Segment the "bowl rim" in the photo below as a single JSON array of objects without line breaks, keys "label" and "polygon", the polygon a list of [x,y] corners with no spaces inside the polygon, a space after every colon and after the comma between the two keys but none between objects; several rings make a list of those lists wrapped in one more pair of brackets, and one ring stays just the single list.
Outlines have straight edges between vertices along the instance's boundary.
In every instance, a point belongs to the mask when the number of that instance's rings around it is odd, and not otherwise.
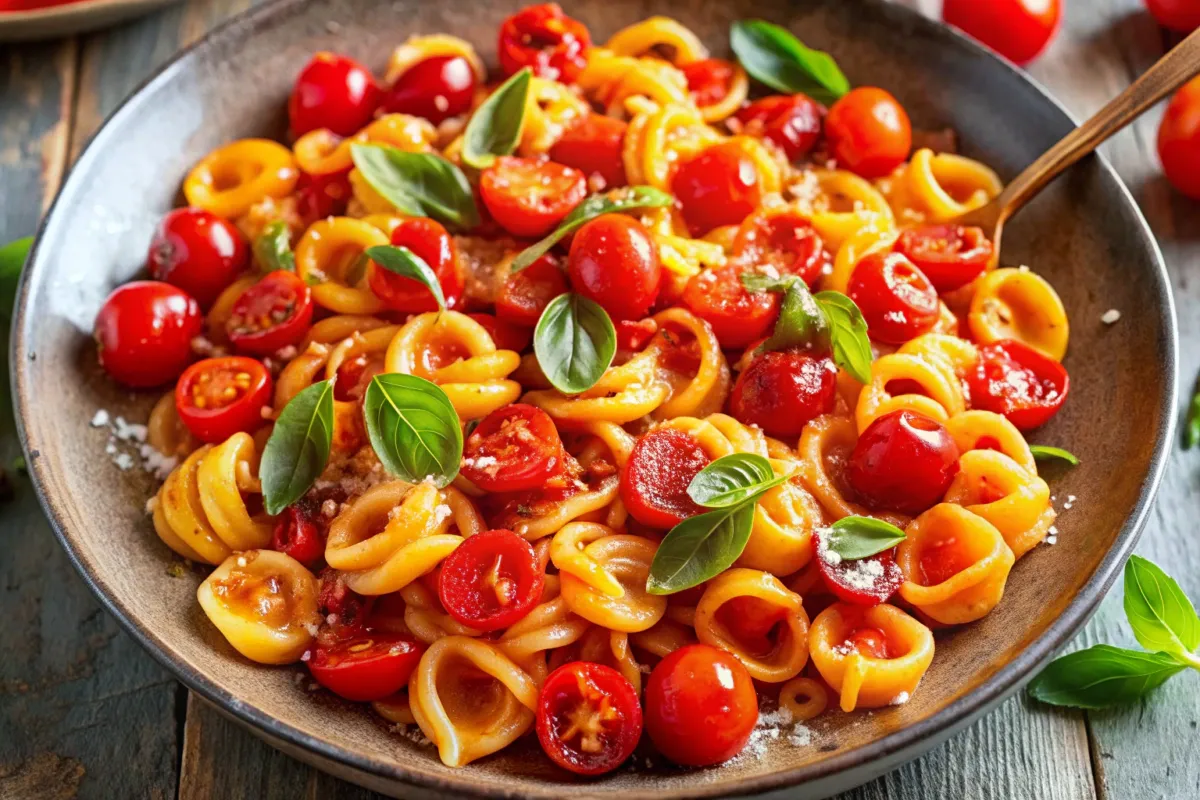
[{"label": "bowl rim", "polygon": [[[1161,414],[1147,474],[1132,509],[1096,570],[1056,618],[1034,640],[980,684],[926,718],[893,731],[876,740],[809,765],[689,788],[686,796],[695,798],[763,793],[824,779],[871,763],[885,768],[863,776],[864,781],[920,754],[927,740],[939,740],[964,727],[1020,688],[1078,632],[1095,611],[1139,539],[1168,462],[1177,423],[1178,387],[1178,325],[1170,278],[1159,245],[1128,187],[1102,153],[1093,155],[1102,174],[1113,182],[1119,199],[1133,214],[1132,230],[1153,261],[1149,276],[1162,299],[1157,308],[1165,339],[1165,391],[1159,402]],[[406,768],[339,747],[320,737],[312,736],[230,695],[200,671],[176,661],[168,644],[143,627],[109,591],[107,582],[92,572],[77,550],[58,510],[58,500],[47,493],[42,460],[36,457],[39,441],[31,438],[24,422],[32,403],[27,391],[27,360],[23,357],[33,320],[26,312],[32,274],[39,261],[43,233],[63,198],[75,190],[74,178],[102,155],[115,122],[136,114],[147,89],[172,80],[195,54],[249,34],[302,8],[308,0],[269,0],[230,17],[172,57],[128,94],[97,130],[68,171],[54,199],[41,220],[18,287],[10,347],[10,383],[15,402],[16,427],[38,499],[55,534],[78,573],[107,610],[144,649],[183,684],[255,732],[373,778],[396,781],[435,791],[452,791],[466,796],[506,798],[520,795],[518,790],[480,784],[466,771],[448,777]],[[898,16],[920,33],[944,38],[997,62],[993,65],[1024,82],[1073,127],[1079,120],[1041,84],[1007,60],[953,28],[927,18],[910,8],[881,0],[865,0],[866,13]],[[675,796],[657,792],[656,797]]]}]

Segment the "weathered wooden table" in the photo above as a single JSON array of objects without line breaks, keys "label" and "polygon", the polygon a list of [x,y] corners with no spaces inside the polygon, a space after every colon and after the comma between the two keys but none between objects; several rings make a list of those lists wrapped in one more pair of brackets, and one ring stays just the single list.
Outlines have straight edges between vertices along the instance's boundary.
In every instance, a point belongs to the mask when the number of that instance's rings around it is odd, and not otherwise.
[{"label": "weathered wooden table", "polygon": [[[15,501],[0,508],[0,779],[0,798],[295,798],[364,798],[372,795],[281,755],[192,697],[133,642],[99,606],[59,549],[27,481],[17,478]],[[931,753],[844,798],[1054,798],[1200,798],[1200,680],[1191,674],[1179,676],[1137,707],[1089,714],[1046,708],[1019,696]],[[65,170],[106,115],[154,68],[216,23],[251,4],[251,0],[189,0],[142,20],[97,34],[40,44],[0,46],[0,242],[31,233],[61,181]],[[1176,40],[1159,29],[1137,0],[1069,0],[1063,31],[1031,71],[1079,117],[1092,113],[1161,55]],[[1171,272],[1180,316],[1183,384],[1188,387],[1200,364],[1200,299],[1200,226],[1200,206],[1173,194],[1159,173],[1153,147],[1159,114],[1152,113],[1107,145],[1107,154],[1131,188],[1162,244]],[[1200,538],[1194,534],[1196,509],[1200,507],[1200,455],[1175,453],[1139,551],[1169,569],[1193,598],[1200,598]],[[1124,625],[1118,586],[1080,638],[1082,643],[1134,644]],[[6,410],[0,440],[0,463],[10,463],[19,451]],[[939,0],[905,0],[928,11]]]}]

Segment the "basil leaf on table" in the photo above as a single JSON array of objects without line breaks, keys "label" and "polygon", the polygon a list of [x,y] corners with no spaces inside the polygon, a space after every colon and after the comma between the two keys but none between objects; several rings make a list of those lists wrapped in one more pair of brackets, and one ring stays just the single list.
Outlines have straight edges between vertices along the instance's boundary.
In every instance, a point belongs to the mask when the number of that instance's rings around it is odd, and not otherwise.
[{"label": "basil leaf on table", "polygon": [[604,214],[620,212],[642,208],[665,207],[672,205],[674,201],[672,195],[650,186],[635,186],[616,190],[608,195],[594,195],[584,200],[569,213],[555,230],[538,242],[526,248],[512,262],[510,272],[515,273],[528,267],[544,255],[558,242],[588,222]]},{"label": "basil leaf on table", "polygon": [[803,93],[826,105],[831,104],[850,91],[850,84],[831,56],[824,52],[806,47],[786,29],[763,20],[752,19],[733,22],[730,34],[731,48],[746,71],[759,81],[779,91],[790,94]]},{"label": "basil leaf on table", "polygon": [[526,107],[532,76],[531,70],[527,67],[517,72],[491,94],[472,115],[463,134],[462,158],[463,162],[478,169],[484,169],[492,165],[497,157],[511,154],[520,140],[524,126]]},{"label": "basil leaf on table", "polygon": [[856,560],[866,558],[896,546],[906,538],[904,531],[890,523],[870,517],[860,516],[849,516],[838,520],[831,525],[825,541],[825,546],[845,560]]},{"label": "basil leaf on table", "polygon": [[1081,463],[1079,458],[1065,449],[1051,446],[1039,445],[1030,445],[1030,450],[1035,460],[1039,461],[1054,460],[1062,460],[1073,466],[1077,466]]},{"label": "basil leaf on table", "polygon": [[1184,449],[1189,449],[1200,445],[1200,385],[1198,385],[1189,405],[1184,432]]},{"label": "basil leaf on table", "polygon": [[395,274],[417,281],[426,287],[433,296],[441,310],[446,310],[446,302],[439,280],[431,267],[420,257],[407,248],[388,245],[369,247],[364,254],[377,265]]},{"label": "basil leaf on table", "polygon": [[760,455],[749,453],[735,453],[721,457],[704,467],[692,480],[687,489],[688,496],[697,504],[709,508],[722,508],[735,505],[757,496],[787,480],[786,476],[776,476],[768,459]]},{"label": "basil leaf on table", "polygon": [[534,333],[534,351],[543,374],[554,387],[565,394],[577,394],[591,388],[598,382],[613,360],[616,350],[616,334],[614,325],[603,307],[589,299],[575,293],[567,293],[554,298],[547,306],[536,325]]},{"label": "basil leaf on table", "polygon": [[751,500],[688,518],[671,529],[659,545],[651,564],[646,586],[648,593],[659,595],[670,594],[698,585],[729,568],[744,550],[752,529],[757,501]]},{"label": "basil leaf on table", "polygon": [[1106,708],[1141,698],[1186,667],[1165,654],[1135,651],[1099,644],[1087,649],[1071,653],[1055,660],[1033,679],[1028,688],[1031,697],[1049,704],[1089,709]]},{"label": "basil leaf on table", "polygon": [[368,436],[373,449],[387,471],[404,480],[415,483],[431,478],[439,488],[448,485],[458,473],[462,455],[463,440],[459,417],[445,392],[438,385],[417,376],[394,373],[376,375],[367,387],[363,410]]},{"label": "basil leaf on table", "polygon": [[832,352],[835,363],[864,385],[870,381],[872,357],[866,322],[854,301],[844,294],[832,291],[821,291],[814,296],[829,323]]},{"label": "basil leaf on table", "polygon": [[445,224],[461,229],[470,229],[480,223],[472,189],[466,177],[458,167],[439,155],[403,151],[389,146],[366,144],[353,144],[350,149],[354,165],[373,189],[405,215],[431,217]]},{"label": "basil leaf on table", "polygon": [[1124,572],[1124,609],[1136,639],[1147,650],[1163,652],[1174,656],[1181,663],[1200,667],[1200,659],[1193,654],[1200,644],[1200,620],[1191,602],[1174,580],[1155,564],[1134,554],[1126,564]]},{"label": "basil leaf on table", "polygon": [[292,398],[279,415],[262,453],[259,470],[265,508],[268,514],[278,514],[302,497],[324,470],[329,458],[334,426],[333,385],[327,380],[308,386]]},{"label": "basil leaf on table", "polygon": [[290,241],[290,231],[286,223],[282,220],[274,220],[265,227],[262,233],[255,241],[253,247],[255,258],[265,272],[269,272],[281,270],[295,272],[295,260]]},{"label": "basil leaf on table", "polygon": [[794,278],[787,284],[778,318],[771,335],[761,347],[760,352],[783,350],[795,347],[823,350],[830,344],[831,326],[821,307],[802,280]]},{"label": "basil leaf on table", "polygon": [[0,248],[0,315],[5,319],[11,319],[15,301],[17,289],[22,271],[33,242],[33,237],[25,237],[9,243]]}]

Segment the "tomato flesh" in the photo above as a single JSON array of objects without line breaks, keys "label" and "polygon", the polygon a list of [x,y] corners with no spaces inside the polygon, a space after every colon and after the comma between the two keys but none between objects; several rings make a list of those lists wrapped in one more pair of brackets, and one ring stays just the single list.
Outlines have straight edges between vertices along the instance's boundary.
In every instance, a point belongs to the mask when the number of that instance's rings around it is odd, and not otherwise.
[{"label": "tomato flesh", "polygon": [[662,275],[655,243],[644,226],[633,218],[619,214],[606,214],[586,223],[575,233],[569,253],[568,270],[571,283],[576,292],[599,303],[615,321],[644,317],[657,297]]},{"label": "tomato flesh", "polygon": [[541,238],[551,231],[587,194],[586,177],[578,170],[548,161],[505,156],[483,171],[480,180],[480,194],[488,211],[497,223],[514,236],[529,238]]},{"label": "tomato flesh", "polygon": [[905,110],[890,93],[875,87],[861,87],[852,90],[834,103],[825,119],[825,134],[832,154],[841,166],[869,179],[882,177],[892,172],[908,158],[912,143],[911,123]]},{"label": "tomato flesh", "polygon": [[597,175],[603,180],[604,188],[621,187],[627,183],[623,157],[623,146],[627,125],[624,121],[600,114],[590,114],[583,117],[565,131],[548,152],[553,161],[578,170],[590,179]]},{"label": "tomato flesh", "polygon": [[[392,232],[390,241],[393,246],[407,248],[429,266],[437,278],[448,308],[453,309],[461,303],[464,290],[464,281],[458,258],[457,248],[448,231],[437,221],[423,217],[405,219]],[[368,283],[373,293],[391,309],[409,313],[419,313],[438,310],[437,302],[427,287],[414,279],[393,273],[372,262],[368,274]]]},{"label": "tomato flesh", "polygon": [[309,651],[307,665],[313,677],[319,684],[345,699],[358,702],[369,702],[383,699],[405,688],[425,649],[424,645],[412,638],[397,634],[365,633],[356,637],[329,645],[319,644]]},{"label": "tomato flesh", "polygon": [[820,104],[802,93],[789,96],[772,96],[760,99],[740,109],[734,116],[744,134],[767,139],[780,147],[790,161],[796,161],[812,151],[820,137],[825,110]]},{"label": "tomato flesh", "polygon": [[695,61],[682,67],[682,71],[687,82],[689,93],[694,103],[701,108],[718,104],[724,100],[728,94],[735,74],[735,65],[723,59],[710,58]]},{"label": "tomato flesh", "polygon": [[[1157,149],[1166,179],[1180,192],[1193,199],[1200,199],[1200,78],[1194,78],[1177,91],[1169,103],[1159,128],[1157,138]],[[1200,16],[1200,5],[1196,13]]]},{"label": "tomato flesh", "polygon": [[202,308],[209,308],[218,296],[249,264],[249,247],[240,232],[229,222],[207,211],[194,208],[179,208],[168,213],[161,221],[152,239],[147,260],[148,269],[153,278],[177,286],[197,301]]},{"label": "tomato flesh", "polygon": [[254,359],[239,356],[204,359],[192,365],[184,372],[176,386],[175,395],[177,412],[184,425],[200,440],[207,443],[223,442],[235,433],[252,431],[263,423],[262,408],[271,404],[272,382],[270,374],[262,363]]},{"label": "tomato flesh", "polygon": [[546,753],[557,765],[580,775],[597,775],[612,771],[629,758],[638,743],[643,725],[642,709],[636,692],[630,682],[614,669],[594,662],[574,662],[562,665],[549,675],[539,695],[536,722],[538,740]]},{"label": "tomato flesh", "polygon": [[503,407],[487,415],[471,433],[465,442],[462,475],[483,490],[491,492],[510,492],[541,488],[550,477],[563,471],[566,460],[566,455],[555,424],[546,412],[534,406],[518,403]]},{"label": "tomato flesh", "polygon": [[1055,34],[1061,18],[1061,0],[944,0],[942,15],[944,22],[959,29],[1019,65],[1027,64],[1040,54]]},{"label": "tomato flesh", "polygon": [[467,315],[486,328],[496,347],[502,350],[511,350],[519,353],[524,351],[532,341],[532,330],[528,327],[518,325],[499,319],[494,315],[483,313],[472,313]]},{"label": "tomato flesh", "polygon": [[907,257],[898,252],[870,254],[859,261],[851,276],[846,293],[858,306],[867,324],[870,337],[876,341],[894,344],[902,344],[932,329],[939,316],[939,305],[937,293],[932,283]]},{"label": "tomato flesh", "polygon": [[889,509],[912,515],[919,514],[941,500],[958,470],[959,450],[946,428],[941,423],[908,410],[897,410],[881,416],[872,422],[861,434],[848,462],[846,477],[855,494],[871,509]]},{"label": "tomato flesh", "polygon": [[471,535],[442,562],[438,579],[438,593],[442,603],[450,615],[463,624],[482,631],[492,631],[507,627],[522,619],[541,600],[545,574],[530,544],[512,531],[500,529]]},{"label": "tomato flesh", "polygon": [[925,546],[918,561],[922,585],[933,586],[948,580],[970,566],[971,562],[962,549],[956,537],[952,536],[931,543]]},{"label": "tomato flesh", "polygon": [[769,435],[776,437],[798,436],[809,421],[833,410],[836,397],[837,368],[830,358],[796,350],[766,352],[756,357],[737,379],[730,397],[730,413],[741,422],[758,426]]},{"label": "tomato flesh", "polygon": [[327,52],[318,52],[298,75],[289,100],[288,111],[292,133],[297,137],[317,128],[326,128],[340,136],[350,136],[368,124],[382,99],[382,93],[370,71],[353,59],[346,56]]},{"label": "tomato flesh", "polygon": [[752,596],[739,596],[732,599],[722,605],[715,614],[716,618],[736,636],[741,646],[754,655],[765,655],[773,649],[772,637],[778,625],[786,619],[787,615],[786,609]]},{"label": "tomato flesh", "polygon": [[993,256],[993,245],[980,228],[946,224],[929,224],[903,230],[893,248],[910,260],[940,293],[953,291],[971,282],[986,270]]},{"label": "tomato flesh", "polygon": [[520,272],[509,275],[496,298],[496,316],[502,321],[526,327],[535,326],[546,307],[554,298],[569,291],[567,281],[554,256],[546,254]]},{"label": "tomato flesh", "polygon": [[311,288],[292,271],[277,270],[265,276],[241,295],[234,304],[226,324],[226,332],[230,340],[239,350],[261,356],[269,356],[287,347],[299,344],[311,327],[314,311]]},{"label": "tomato flesh", "polygon": [[732,265],[704,271],[690,278],[684,290],[682,301],[691,311],[710,325],[722,348],[731,349],[744,347],[765,337],[775,323],[780,303],[779,294],[771,292],[750,292],[741,284],[739,266]]},{"label": "tomato flesh", "polygon": [[586,51],[591,45],[590,33],[582,23],[565,15],[558,3],[547,3],[527,7],[509,17],[502,23],[499,34],[498,55],[504,76],[510,76],[525,67],[530,67],[536,77],[567,83],[573,82],[587,63]]},{"label": "tomato flesh", "polygon": [[686,492],[690,482],[711,460],[695,439],[686,432],[673,428],[663,427],[652,430],[638,439],[633,448],[621,476],[620,487],[621,498],[629,512],[639,522],[653,528],[668,529],[689,517],[701,513],[705,510],[694,502]]},{"label": "tomato flesh", "polygon": [[344,573],[331,567],[326,567],[319,575],[320,589],[318,599],[319,610],[327,617],[332,616],[341,630],[348,631],[361,631],[374,605],[375,599],[360,595],[349,588],[345,581]]},{"label": "tomato flesh", "polygon": [[818,543],[816,560],[818,571],[826,587],[841,601],[860,606],[872,606],[885,602],[898,590],[904,579],[903,573],[895,562],[893,550],[886,550],[864,559],[841,560]]},{"label": "tomato flesh", "polygon": [[134,388],[148,388],[164,384],[177,378],[192,359],[191,341],[202,333],[203,317],[196,301],[179,288],[157,281],[134,281],[119,287],[108,296],[96,318],[93,335],[97,343],[99,363],[114,380]]},{"label": "tomato flesh", "polygon": [[808,219],[794,211],[786,210],[777,212],[759,211],[746,218],[740,227],[734,242],[733,257],[738,264],[753,269],[772,268],[781,275],[797,275],[810,287],[815,284],[830,260],[821,238]]},{"label": "tomato flesh", "polygon": [[469,61],[462,56],[447,55],[430,57],[412,66],[402,73],[387,93],[383,101],[384,109],[390,113],[401,113],[425,118],[435,125],[449,118],[463,114],[471,109],[477,84],[475,73]]},{"label": "tomato flesh", "polygon": [[979,348],[979,361],[967,377],[972,406],[1003,415],[1020,430],[1027,431],[1043,425],[1061,409],[1069,390],[1069,375],[1061,365],[1028,346],[1013,340],[1006,340]]},{"label": "tomato flesh", "polygon": [[756,165],[735,142],[713,145],[679,165],[671,183],[672,191],[680,205],[684,219],[693,236],[698,237],[719,226],[739,224],[762,204],[762,192]]},{"label": "tomato flesh", "polygon": [[310,569],[324,557],[325,542],[320,530],[308,514],[295,506],[289,506],[283,513],[276,524],[273,532],[271,549],[287,554]]},{"label": "tomato flesh", "polygon": [[316,221],[332,216],[340,216],[345,214],[352,195],[352,188],[348,178],[350,169],[346,169],[341,171],[317,175],[301,172],[296,186],[297,210],[304,221],[309,225]]},{"label": "tomato flesh", "polygon": [[845,644],[865,656],[877,659],[888,659],[892,657],[889,640],[884,632],[879,628],[872,627],[855,629],[848,637]]}]

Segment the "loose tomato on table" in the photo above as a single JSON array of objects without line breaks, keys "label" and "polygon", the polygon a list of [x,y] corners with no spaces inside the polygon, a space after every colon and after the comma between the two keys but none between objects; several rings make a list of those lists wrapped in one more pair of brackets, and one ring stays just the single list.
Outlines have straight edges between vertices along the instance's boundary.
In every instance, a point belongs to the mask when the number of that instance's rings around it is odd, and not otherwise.
[{"label": "loose tomato on table", "polygon": [[507,627],[522,619],[540,600],[543,592],[545,573],[531,545],[512,531],[499,529],[468,536],[442,563],[438,580],[438,596],[449,614],[463,624],[480,631],[492,631]]},{"label": "loose tomato on table", "polygon": [[641,223],[631,217],[619,214],[606,214],[584,224],[574,235],[569,254],[568,269],[571,284],[576,292],[599,303],[615,321],[642,318],[653,304],[657,296],[662,276],[656,245],[650,234]]},{"label": "loose tomato on table", "polygon": [[789,160],[796,161],[811,152],[820,137],[825,108],[803,93],[789,96],[777,95],[760,99],[738,110],[734,116],[740,126],[740,132],[748,135],[765,138],[781,148]]},{"label": "loose tomato on table", "polygon": [[727,266],[704,271],[690,278],[683,292],[682,301],[691,311],[710,325],[722,348],[731,349],[743,347],[766,336],[775,322],[780,304],[779,294],[771,292],[750,292],[742,285],[738,266]]},{"label": "loose tomato on table", "polygon": [[733,260],[749,268],[768,266],[773,267],[782,275],[796,275],[812,287],[830,261],[821,238],[809,219],[793,210],[787,209],[779,211],[758,211],[745,219],[739,229],[733,244]]},{"label": "loose tomato on table", "polygon": [[920,514],[940,501],[958,470],[959,450],[946,428],[939,422],[908,410],[896,410],[878,417],[860,435],[847,465],[846,478],[859,499],[870,508],[877,510],[893,510],[912,515]]},{"label": "loose tomato on table", "polygon": [[249,264],[250,253],[246,241],[236,227],[229,222],[205,210],[186,207],[173,210],[163,217],[152,239],[147,260],[148,269],[153,278],[177,286],[191,296],[206,310],[218,296]]},{"label": "loose tomato on table", "polygon": [[176,408],[182,422],[200,440],[207,443],[221,443],[237,432],[250,432],[263,423],[262,408],[270,405],[273,385],[270,374],[260,361],[241,356],[202,359],[188,368],[179,379],[175,391]]},{"label": "loose tomato on table", "polygon": [[572,83],[587,64],[586,50],[591,46],[590,34],[582,23],[564,14],[558,3],[547,3],[527,7],[504,20],[500,28],[498,48],[499,63],[505,76],[509,76],[529,66],[535,76],[564,83]]},{"label": "loose tomato on table", "polygon": [[1157,138],[1157,149],[1166,179],[1180,192],[1191,198],[1200,200],[1200,77],[1191,80],[1178,90],[1169,103],[1159,128]]},{"label": "loose tomato on table", "polygon": [[[460,304],[464,291],[464,280],[454,240],[444,226],[431,218],[415,217],[404,220],[392,230],[390,241],[393,246],[407,248],[429,266],[437,278],[448,308],[452,309]],[[426,286],[418,281],[389,271],[371,262],[368,273],[368,283],[373,293],[390,309],[410,313],[418,313],[438,310],[437,301]]]},{"label": "loose tomato on table", "polygon": [[296,506],[289,506],[278,520],[273,531],[271,549],[287,554],[310,569],[324,557],[325,542],[320,530],[309,515]]},{"label": "loose tomato on table", "polygon": [[575,124],[568,128],[551,148],[549,154],[553,161],[578,170],[589,178],[597,174],[603,179],[605,188],[625,186],[627,182],[623,157],[623,146],[627,125],[624,121],[597,113],[593,113],[580,118]]},{"label": "loose tomato on table", "polygon": [[559,766],[581,775],[597,775],[612,771],[629,758],[639,741],[643,725],[642,709],[636,692],[630,682],[616,670],[594,662],[573,662],[562,665],[548,676],[539,695],[536,722],[538,740],[546,754]]},{"label": "loose tomato on table", "polygon": [[1030,347],[1014,340],[1005,340],[979,348],[979,358],[975,367],[967,376],[972,407],[1001,414],[1022,431],[1032,430],[1044,424],[1060,410],[1069,392],[1069,375],[1063,366]]},{"label": "loose tomato on table", "polygon": [[691,480],[712,461],[709,456],[691,435],[675,428],[659,427],[639,437],[631,451],[620,478],[620,496],[629,513],[639,522],[646,526],[665,530],[705,510],[696,504],[687,493]]},{"label": "loose tomato on table", "polygon": [[833,410],[836,397],[837,370],[832,359],[826,356],[791,349],[761,353],[738,377],[730,395],[730,413],[742,423],[757,425],[769,435],[781,438],[799,436],[807,422]]},{"label": "loose tomato on table", "polygon": [[1061,0],[944,0],[942,17],[945,22],[959,29],[1019,65],[1027,64],[1039,55],[1055,34],[1061,17]]},{"label": "loose tomato on table", "polygon": [[192,359],[191,341],[202,333],[203,319],[198,303],[180,288],[157,281],[135,281],[119,287],[108,296],[96,318],[93,334],[97,344],[100,364],[110,376],[119,382],[134,388],[148,388],[161,385],[175,379]]},{"label": "loose tomato on table", "polygon": [[1146,0],[1146,5],[1149,11],[1160,25],[1181,33],[1189,33],[1200,26],[1200,3],[1195,0]]},{"label": "loose tomato on table", "polygon": [[546,307],[554,298],[568,291],[568,283],[554,256],[548,254],[540,258],[523,270],[509,276],[501,288],[496,300],[496,314],[499,320],[517,325],[529,327],[535,326]]},{"label": "loose tomato on table", "polygon": [[580,171],[549,161],[505,156],[483,171],[480,180],[480,194],[489,213],[497,223],[514,236],[528,238],[539,238],[550,232],[587,194],[586,178]]},{"label": "loose tomato on table", "polygon": [[427,58],[404,71],[385,94],[382,105],[387,112],[423,117],[436,125],[449,118],[463,114],[471,109],[477,85],[475,73],[468,59],[457,55],[446,55]]},{"label": "loose tomato on table", "polygon": [[926,224],[902,231],[894,246],[895,251],[905,256],[926,276],[939,293],[951,292],[969,283],[985,271],[993,256],[994,247],[981,228],[949,224]]},{"label": "loose tomato on table", "polygon": [[894,559],[894,550],[886,550],[866,558],[853,560],[838,559],[818,545],[816,557],[818,571],[827,589],[843,602],[863,606],[872,606],[885,602],[898,590],[904,579],[904,575]]},{"label": "loose tomato on table", "polygon": [[939,315],[938,295],[932,283],[906,256],[897,252],[871,254],[861,259],[854,269],[847,287],[847,294],[859,308],[867,324],[870,337],[877,341],[892,344],[902,344],[932,329]]},{"label": "loose tomato on table", "polygon": [[532,339],[532,330],[528,327],[518,325],[502,320],[491,314],[481,313],[471,313],[467,315],[483,326],[488,332],[497,348],[504,350],[510,350],[520,353],[528,347]]},{"label": "loose tomato on table", "polygon": [[350,136],[369,123],[382,100],[382,93],[370,71],[353,59],[343,55],[327,52],[318,52],[301,71],[295,83],[289,100],[288,111],[292,133],[297,137],[317,128],[327,128],[340,136]]},{"label": "loose tomato on table", "polygon": [[405,688],[425,649],[424,645],[408,636],[396,634],[368,632],[330,645],[318,644],[309,651],[307,665],[312,676],[319,684],[345,699],[358,702],[369,702],[383,699]]},{"label": "loose tomato on table", "polygon": [[238,350],[260,356],[269,356],[286,347],[299,344],[311,327],[314,311],[311,288],[292,271],[276,270],[266,275],[242,294],[234,303],[225,329],[229,339]]},{"label": "loose tomato on table", "polygon": [[721,103],[728,96],[736,71],[734,63],[721,59],[709,58],[692,62],[682,67],[682,71],[687,83],[689,94],[696,106],[703,108]]},{"label": "loose tomato on table", "polygon": [[908,158],[912,144],[911,122],[905,110],[893,96],[885,90],[874,87],[861,87],[852,90],[834,103],[825,120],[825,133],[831,153],[841,166],[865,178],[873,179],[888,175]]},{"label": "loose tomato on table", "polygon": [[553,476],[563,471],[567,457],[554,422],[546,412],[532,405],[515,403],[496,410],[484,417],[467,438],[463,447],[462,475],[483,490],[491,492],[513,492],[540,488]]},{"label": "loose tomato on table", "polygon": [[756,164],[735,141],[711,146],[679,165],[671,181],[671,189],[679,204],[685,221],[693,236],[700,236],[719,226],[738,224],[761,205],[762,191]]}]

